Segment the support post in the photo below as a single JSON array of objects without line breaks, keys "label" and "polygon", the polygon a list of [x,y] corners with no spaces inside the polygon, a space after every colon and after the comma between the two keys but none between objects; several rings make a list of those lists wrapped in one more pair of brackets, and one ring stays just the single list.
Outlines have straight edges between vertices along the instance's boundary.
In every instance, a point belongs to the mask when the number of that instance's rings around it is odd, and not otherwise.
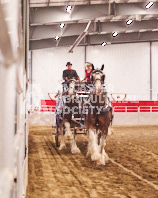
[{"label": "support post", "polygon": [[152,42],[150,42],[150,100],[152,100]]},{"label": "support post", "polygon": [[85,46],[85,58],[84,56],[85,60],[85,64],[87,61],[87,46]]}]

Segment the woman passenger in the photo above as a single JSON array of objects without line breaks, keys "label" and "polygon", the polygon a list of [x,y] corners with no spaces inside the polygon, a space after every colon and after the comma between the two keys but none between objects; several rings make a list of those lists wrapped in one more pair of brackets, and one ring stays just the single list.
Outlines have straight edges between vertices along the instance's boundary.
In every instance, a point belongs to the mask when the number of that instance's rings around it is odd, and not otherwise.
[{"label": "woman passenger", "polygon": [[90,77],[93,70],[92,69],[92,63],[88,62],[85,64],[85,79],[84,77],[83,81],[86,80],[86,84],[89,85],[91,84],[91,78]]}]

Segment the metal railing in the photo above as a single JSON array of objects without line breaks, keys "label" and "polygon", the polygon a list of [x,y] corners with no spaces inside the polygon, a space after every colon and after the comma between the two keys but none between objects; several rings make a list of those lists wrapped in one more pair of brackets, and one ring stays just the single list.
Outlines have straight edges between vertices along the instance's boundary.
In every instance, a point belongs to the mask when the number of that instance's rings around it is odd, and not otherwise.
[{"label": "metal railing", "polygon": [[114,106],[114,112],[158,112],[158,106]]}]

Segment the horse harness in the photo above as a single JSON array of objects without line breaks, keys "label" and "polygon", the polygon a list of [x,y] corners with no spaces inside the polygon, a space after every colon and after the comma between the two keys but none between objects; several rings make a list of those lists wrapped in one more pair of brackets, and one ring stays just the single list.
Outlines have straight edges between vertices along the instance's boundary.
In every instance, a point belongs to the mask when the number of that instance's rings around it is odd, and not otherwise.
[{"label": "horse harness", "polygon": [[[95,70],[91,73],[91,80],[92,84],[94,80],[93,78],[93,74],[102,74],[101,79],[101,83],[102,85],[104,82],[105,78],[105,74],[103,74],[103,72],[101,70],[97,69]],[[100,80],[99,78],[94,79],[96,80]]]}]

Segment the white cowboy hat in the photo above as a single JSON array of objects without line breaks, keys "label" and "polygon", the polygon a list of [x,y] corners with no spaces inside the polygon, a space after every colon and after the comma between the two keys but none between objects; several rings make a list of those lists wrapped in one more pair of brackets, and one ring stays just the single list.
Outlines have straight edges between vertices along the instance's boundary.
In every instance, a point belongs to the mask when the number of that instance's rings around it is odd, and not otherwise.
[{"label": "white cowboy hat", "polygon": [[90,66],[88,65],[92,66],[92,63],[88,62],[86,62],[85,65],[85,67]]}]

